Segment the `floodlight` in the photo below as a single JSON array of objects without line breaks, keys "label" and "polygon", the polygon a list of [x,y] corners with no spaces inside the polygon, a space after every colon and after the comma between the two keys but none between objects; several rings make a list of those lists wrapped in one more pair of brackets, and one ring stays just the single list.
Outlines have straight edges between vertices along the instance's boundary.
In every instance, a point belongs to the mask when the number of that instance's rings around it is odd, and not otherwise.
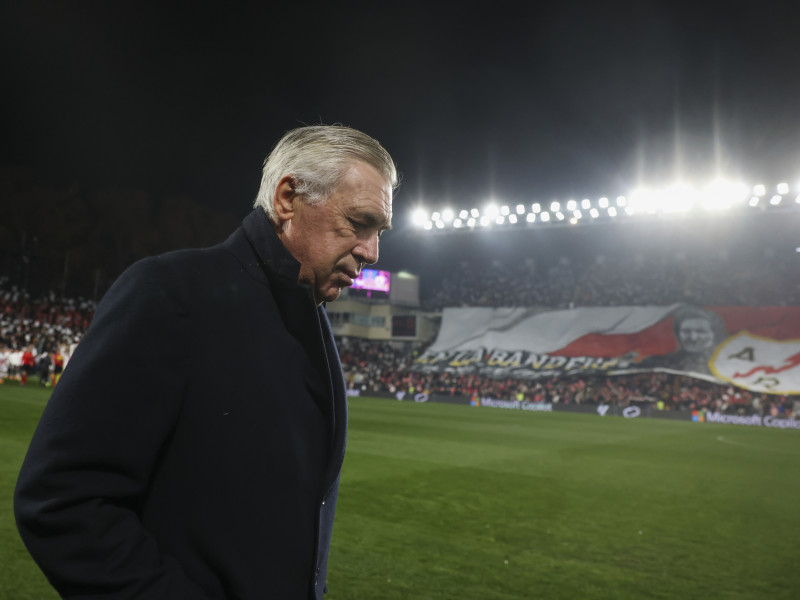
[{"label": "floodlight", "polygon": [[469,212],[466,210],[461,210],[459,214],[459,219],[463,220],[462,221],[467,219],[469,215]]},{"label": "floodlight", "polygon": [[775,194],[777,195],[773,195],[769,202],[770,202],[771,205],[776,206],[780,204],[782,200],[782,196]]},{"label": "floodlight", "polygon": [[626,206],[624,210],[627,215],[631,216],[635,214],[635,212],[633,208],[629,206]]},{"label": "floodlight", "polygon": [[592,218],[598,218],[599,216],[599,211],[595,208],[591,208],[590,210],[590,214]]},{"label": "floodlight", "polygon": [[516,207],[516,213],[519,215],[521,215],[525,213],[525,208],[523,204],[518,204]]},{"label": "floodlight", "polygon": [[748,194],[747,188],[744,184],[722,180],[715,180],[706,186],[703,191],[702,203],[702,207],[707,210],[716,210],[729,208],[733,205],[743,203]]},{"label": "floodlight", "polygon": [[623,207],[627,205],[627,200],[625,196],[620,196],[616,198],[616,203],[618,207]]},{"label": "floodlight", "polygon": [[617,208],[612,206],[608,208],[608,215],[611,217],[616,217],[618,213],[617,212]]},{"label": "floodlight", "polygon": [[539,203],[536,203],[532,204],[532,211],[535,213],[540,213],[541,211],[541,206]]},{"label": "floodlight", "polygon": [[549,222],[550,220],[550,214],[547,212],[543,212],[540,217],[543,222]]},{"label": "floodlight", "polygon": [[500,209],[500,211],[501,215],[505,216],[509,215],[510,211],[509,207],[507,206],[502,206]]},{"label": "floodlight", "polygon": [[441,219],[441,214],[438,212],[433,212],[431,215],[431,220],[435,222]]},{"label": "floodlight", "polygon": [[517,217],[517,215],[513,214],[509,216],[509,222],[513,224],[516,224],[518,220]]},{"label": "floodlight", "polygon": [[560,221],[564,220],[565,216],[562,212],[558,211],[556,214],[557,219]]},{"label": "floodlight", "polygon": [[798,195],[795,200],[796,205],[797,204],[800,204],[800,195]]},{"label": "floodlight", "polygon": [[[655,212],[656,208],[660,205],[660,199],[657,193],[643,188],[632,191],[630,199],[630,204],[629,208],[636,212]],[[618,206],[624,206],[624,204],[620,204],[618,198],[617,203]]]},{"label": "floodlight", "polygon": [[427,221],[428,217],[427,212],[421,208],[417,208],[412,214],[412,223],[417,226],[422,226]]},{"label": "floodlight", "polygon": [[484,227],[488,226],[490,222],[490,218],[485,215],[480,218],[480,224],[483,228]]},{"label": "floodlight", "polygon": [[678,182],[666,189],[660,199],[660,209],[664,212],[687,212],[698,202],[699,194],[695,188],[685,183]]},{"label": "floodlight", "polygon": [[578,221],[578,220],[575,216],[571,217],[569,221],[571,225],[576,225]]},{"label": "floodlight", "polygon": [[553,212],[558,212],[560,209],[560,203],[557,201],[553,201],[550,206],[550,211]]},{"label": "floodlight", "polygon": [[776,186],[776,190],[778,194],[784,195],[789,193],[789,187],[788,183],[782,182],[784,183],[781,183]]},{"label": "floodlight", "polygon": [[526,216],[526,218],[527,222],[531,223],[535,222],[536,216],[534,213],[528,213]]},{"label": "floodlight", "polygon": [[470,212],[470,216],[475,219],[476,219],[480,216],[480,212],[477,208],[473,208]]},{"label": "floodlight", "polygon": [[759,203],[760,199],[757,196],[753,196],[748,203],[750,207],[756,207]]},{"label": "floodlight", "polygon": [[582,218],[582,214],[580,210],[574,210],[573,213],[573,217],[577,219],[581,219]]},{"label": "floodlight", "polygon": [[453,223],[454,228],[461,228],[463,225],[463,223],[461,219],[455,219],[455,220]]},{"label": "floodlight", "polygon": [[499,213],[498,207],[494,204],[488,204],[485,208],[483,214],[491,219],[495,218]]},{"label": "floodlight", "polygon": [[442,213],[442,220],[449,223],[450,222],[454,219],[454,214],[453,210],[449,209],[444,209]]},{"label": "floodlight", "polygon": [[471,228],[474,228],[476,224],[476,219],[473,217],[471,217],[467,222],[467,226]]},{"label": "floodlight", "polygon": [[505,220],[505,217],[501,215],[499,216],[497,216],[495,220],[496,224],[500,225],[504,224]]},{"label": "floodlight", "polygon": [[756,196],[764,196],[766,193],[766,187],[760,184],[753,187],[753,194]]},{"label": "floodlight", "polygon": [[581,203],[581,207],[585,210],[586,210],[590,209],[591,205],[591,201],[587,198],[588,199],[583,199]]},{"label": "floodlight", "polygon": [[428,221],[424,223],[424,229],[427,230],[431,230],[433,225],[431,221]]},{"label": "floodlight", "polygon": [[608,208],[609,204],[609,202],[608,198],[604,197],[603,197],[599,199],[598,204],[600,208]]},{"label": "floodlight", "polygon": [[445,225],[443,221],[436,221],[436,226],[439,230],[440,229],[444,228]]},{"label": "floodlight", "polygon": [[568,211],[572,211],[576,210],[577,206],[577,202],[574,200],[569,200],[566,205]]}]

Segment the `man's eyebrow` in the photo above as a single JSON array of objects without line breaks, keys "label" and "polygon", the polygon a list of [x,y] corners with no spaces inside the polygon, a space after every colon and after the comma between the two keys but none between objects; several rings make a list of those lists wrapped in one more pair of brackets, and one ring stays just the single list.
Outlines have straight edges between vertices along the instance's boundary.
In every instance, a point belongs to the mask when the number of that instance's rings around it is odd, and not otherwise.
[{"label": "man's eyebrow", "polygon": [[382,230],[388,230],[392,229],[391,216],[389,220],[385,221],[371,213],[363,213],[360,217],[365,224],[370,227],[376,227]]}]

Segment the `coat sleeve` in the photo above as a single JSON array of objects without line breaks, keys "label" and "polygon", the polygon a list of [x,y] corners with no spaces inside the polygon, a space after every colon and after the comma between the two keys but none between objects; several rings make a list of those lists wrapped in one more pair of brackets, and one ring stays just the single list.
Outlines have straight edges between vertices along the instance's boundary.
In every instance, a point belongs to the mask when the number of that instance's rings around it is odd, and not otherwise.
[{"label": "coat sleeve", "polygon": [[191,343],[190,314],[181,298],[180,284],[158,257],[136,263],[118,279],[99,306],[94,319],[47,404],[24,461],[15,490],[15,511],[19,532],[36,562],[62,597],[75,600],[85,598],[202,600],[206,597],[175,560],[160,553],[155,539],[144,528],[138,515],[160,455],[177,420],[186,383],[186,366]]}]

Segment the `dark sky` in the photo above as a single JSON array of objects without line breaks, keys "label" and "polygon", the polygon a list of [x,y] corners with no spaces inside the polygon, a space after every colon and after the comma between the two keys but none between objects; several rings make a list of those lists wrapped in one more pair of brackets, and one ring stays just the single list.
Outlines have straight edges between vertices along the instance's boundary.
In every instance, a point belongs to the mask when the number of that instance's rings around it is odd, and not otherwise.
[{"label": "dark sky", "polygon": [[283,132],[301,124],[341,122],[376,136],[394,156],[404,179],[395,201],[395,221],[420,200],[463,207],[479,205],[491,196],[512,201],[623,194],[642,180],[659,181],[679,170],[690,178],[707,179],[716,168],[752,183],[800,179],[800,22],[795,2],[690,2],[663,1],[503,3],[366,2],[282,3],[240,3],[78,2],[5,2],[0,17],[3,133],[0,137],[0,164],[27,165],[44,181],[141,188],[157,194],[186,194],[202,203],[245,215],[257,188],[262,160]]}]

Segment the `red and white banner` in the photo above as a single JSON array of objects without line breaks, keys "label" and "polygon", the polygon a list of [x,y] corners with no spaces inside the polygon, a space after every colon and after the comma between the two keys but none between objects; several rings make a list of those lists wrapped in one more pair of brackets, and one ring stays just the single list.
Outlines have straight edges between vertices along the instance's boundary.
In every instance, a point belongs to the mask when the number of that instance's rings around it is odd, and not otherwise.
[{"label": "red and white banner", "polygon": [[436,341],[414,364],[419,371],[446,371],[533,380],[545,377],[585,374],[620,374],[641,371],[665,371],[733,384],[753,391],[781,394],[800,394],[800,307],[696,307],[676,304],[668,306],[626,307],[596,307],[551,311],[517,308],[448,308],[444,310],[441,329]]}]

